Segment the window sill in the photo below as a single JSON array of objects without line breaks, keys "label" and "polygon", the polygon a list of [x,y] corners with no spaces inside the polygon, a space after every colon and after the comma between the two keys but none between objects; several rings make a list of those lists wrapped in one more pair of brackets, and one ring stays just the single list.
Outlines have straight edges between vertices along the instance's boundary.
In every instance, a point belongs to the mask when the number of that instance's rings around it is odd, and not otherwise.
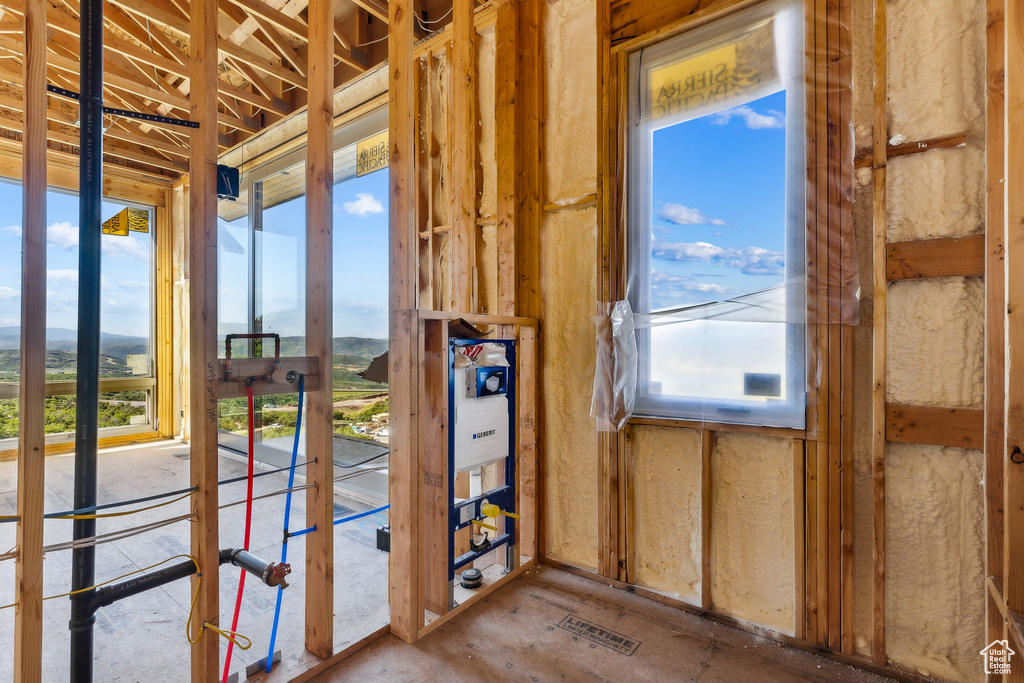
[{"label": "window sill", "polygon": [[673,418],[665,418],[641,416],[634,416],[628,421],[628,425],[639,426],[652,426],[714,431],[719,432],[749,434],[794,439],[807,439],[807,434],[804,430],[790,428],[711,422],[706,422]]},{"label": "window sill", "polygon": [[[106,428],[101,430],[98,445],[100,449],[116,447],[168,439],[153,428],[151,424],[144,425]],[[74,452],[75,442],[75,435],[72,431],[67,433],[51,434],[46,436],[46,456],[52,455],[65,454]],[[0,439],[0,461],[16,459],[18,454],[18,438]]]}]

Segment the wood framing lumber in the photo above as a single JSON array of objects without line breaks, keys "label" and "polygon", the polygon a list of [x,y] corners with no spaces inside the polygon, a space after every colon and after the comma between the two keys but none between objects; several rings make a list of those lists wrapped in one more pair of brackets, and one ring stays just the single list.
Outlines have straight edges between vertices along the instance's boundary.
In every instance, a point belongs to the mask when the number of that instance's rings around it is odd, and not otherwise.
[{"label": "wood framing lumber", "polygon": [[989,180],[986,185],[985,268],[986,310],[985,337],[985,486],[987,542],[986,574],[990,585],[997,581],[999,589],[992,601],[985,601],[988,613],[986,642],[1005,638],[1003,615],[999,613],[999,608],[1005,609],[1002,587],[1004,548],[1004,434],[1003,415],[1005,368],[1005,342],[1004,315],[1005,277],[1003,257],[1004,233],[1004,183],[992,182],[994,178],[1002,178],[1004,171],[1004,24],[1004,0],[987,0],[989,24],[986,33],[986,176]]},{"label": "wood framing lumber", "polygon": [[306,181],[306,354],[320,361],[319,388],[307,394],[307,454],[317,454],[317,461],[307,466],[307,482],[314,485],[306,494],[306,523],[325,531],[313,535],[306,544],[305,648],[324,660],[333,653],[334,596],[333,469],[333,132],[333,3],[329,0],[311,0],[309,7],[309,35],[310,39],[307,120]]},{"label": "wood framing lumber", "polygon": [[984,442],[984,414],[982,410],[973,409],[930,407],[888,404],[886,408],[886,437],[888,441],[923,444],[974,449],[982,449]]},{"label": "wood framing lumber", "polygon": [[538,461],[537,426],[538,388],[537,373],[540,361],[538,354],[537,331],[534,327],[522,326],[518,328],[519,345],[517,351],[519,367],[518,376],[518,394],[517,477],[518,511],[522,519],[518,529],[520,554],[532,558],[538,557],[538,531],[540,523],[538,489]]},{"label": "wood framing lumber", "polygon": [[708,430],[701,430],[701,483],[700,496],[701,516],[700,520],[701,528],[701,607],[706,610],[713,609],[711,532],[713,512],[713,455],[715,447],[715,432]]},{"label": "wood framing lumber", "polygon": [[392,634],[407,642],[415,642],[424,622],[419,545],[419,513],[417,477],[419,473],[416,419],[418,388],[417,358],[419,321],[415,309],[417,298],[417,234],[415,222],[416,191],[415,154],[416,122],[412,0],[393,0],[390,4],[390,36],[388,42],[390,164],[389,168],[390,202],[389,225],[390,259],[389,301],[391,313],[389,344],[391,411],[390,462],[391,473],[389,489],[391,532],[391,552],[389,556],[389,596]]},{"label": "wood framing lumber", "polygon": [[23,140],[22,175],[23,216],[22,235],[21,342],[19,399],[18,480],[15,586],[14,682],[33,683],[42,680],[43,594],[43,531],[45,463],[46,261],[47,192],[46,115],[46,1],[28,0],[25,15],[25,96],[26,128]]},{"label": "wood framing lumber", "polygon": [[[892,158],[921,153],[934,150],[955,148],[966,146],[968,139],[968,132],[959,132],[926,139],[886,145],[887,158]],[[863,148],[856,151],[855,168],[871,168],[873,164],[873,148]]]},{"label": "wood framing lumber", "polygon": [[448,455],[448,348],[449,326],[448,321],[421,319],[419,323],[419,334],[422,341],[421,361],[418,365],[420,393],[418,430],[420,446],[419,471],[416,481],[421,490],[419,498],[421,511],[421,537],[423,604],[425,608],[439,615],[447,613],[450,608],[448,573],[449,486]]},{"label": "wood framing lumber", "polygon": [[476,269],[477,202],[476,163],[477,116],[476,111],[476,81],[477,77],[476,58],[476,30],[474,20],[475,3],[471,0],[453,0],[453,55],[451,83],[450,138],[452,177],[450,195],[451,199],[450,214],[452,224],[451,239],[451,291],[450,310],[476,313],[474,298]]},{"label": "wood framing lumber", "polygon": [[872,659],[877,666],[886,665],[886,587],[885,583],[886,563],[886,523],[885,472],[886,440],[887,339],[886,328],[888,280],[886,276],[887,204],[886,200],[887,128],[887,10],[886,0],[874,0],[873,7],[874,40],[873,57],[874,64],[873,121],[874,130],[873,151],[873,219],[873,251],[872,390],[872,514],[873,538],[872,641]]},{"label": "wood framing lumber", "polygon": [[[297,18],[289,16],[283,12],[260,0],[226,0],[237,5],[254,17],[261,18],[276,28],[305,42],[310,39],[309,34],[309,28],[306,23]],[[331,25],[333,34],[333,15]]]},{"label": "wood framing lumber", "polygon": [[518,106],[519,100],[517,96],[519,48],[518,38],[519,2],[510,2],[499,6],[495,29],[495,125],[497,204],[497,295],[496,312],[505,315],[515,315],[516,282],[515,278],[517,213],[519,169],[520,165],[517,151]]},{"label": "wood framing lumber", "polygon": [[189,347],[190,365],[189,394],[191,454],[190,461],[191,484],[197,487],[193,502],[196,517],[191,525],[191,553],[203,573],[201,583],[193,576],[193,589],[196,593],[193,617],[191,676],[194,681],[213,681],[219,673],[220,642],[215,633],[205,628],[206,623],[219,624],[218,421],[219,408],[216,397],[217,333],[217,243],[217,103],[218,59],[214,47],[217,43],[217,4],[200,2],[194,4],[189,23],[191,81],[190,118],[201,125],[192,132],[190,147],[190,218],[188,228],[189,260]]},{"label": "wood framing lumber", "polygon": [[886,246],[886,268],[888,280],[915,279],[956,276],[980,276],[985,274],[986,247],[984,234],[971,236],[920,240],[890,243]]},{"label": "wood framing lumber", "polygon": [[1024,357],[1024,254],[1024,173],[1024,4],[1009,1],[1005,7],[1005,165],[1004,186],[1006,194],[1004,235],[1005,261],[1005,325],[1006,337],[1004,423],[1005,434],[1004,461],[1004,595],[1009,611],[1024,613],[1024,464],[1018,464],[1024,445]]},{"label": "wood framing lumber", "polygon": [[389,21],[389,14],[388,3],[384,0],[352,0],[355,5],[371,14],[375,18],[387,24]]}]

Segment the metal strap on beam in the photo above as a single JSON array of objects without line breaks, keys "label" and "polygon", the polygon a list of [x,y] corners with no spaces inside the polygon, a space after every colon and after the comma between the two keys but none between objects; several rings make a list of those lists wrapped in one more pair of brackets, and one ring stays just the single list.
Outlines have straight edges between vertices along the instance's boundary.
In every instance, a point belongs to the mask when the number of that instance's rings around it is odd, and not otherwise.
[{"label": "metal strap on beam", "polygon": [[[158,123],[178,126],[190,128],[199,128],[200,123],[191,121],[168,117],[103,106],[103,112],[107,114],[146,121],[152,123]],[[80,101],[80,95],[73,91],[50,84],[47,84],[47,91],[52,94],[76,101]]]}]

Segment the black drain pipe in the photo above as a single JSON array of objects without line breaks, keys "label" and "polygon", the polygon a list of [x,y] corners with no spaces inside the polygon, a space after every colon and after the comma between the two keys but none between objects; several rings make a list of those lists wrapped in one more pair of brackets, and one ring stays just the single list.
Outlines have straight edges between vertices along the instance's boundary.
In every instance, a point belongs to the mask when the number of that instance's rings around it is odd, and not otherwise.
[{"label": "black drain pipe", "polygon": [[[93,614],[100,608],[121,600],[167,584],[196,573],[197,568],[193,560],[188,559],[149,573],[96,589],[85,594],[83,600]],[[291,571],[290,566],[267,562],[249,553],[243,549],[230,548],[219,550],[219,565],[230,563],[258,577],[266,586],[287,588],[288,584],[284,577]]]},{"label": "black drain pipe", "polygon": [[[74,503],[75,509],[90,508],[97,503],[97,460],[100,340],[100,281],[103,109],[102,0],[82,0],[80,8],[80,74],[80,96],[79,248],[78,327],[77,358]],[[71,683],[91,683],[93,679],[93,626],[95,619],[94,590],[71,596],[70,645]],[[95,584],[95,547],[74,548],[72,560],[72,591],[87,588]],[[73,539],[95,537],[96,525],[95,519],[76,519],[73,526]]]}]

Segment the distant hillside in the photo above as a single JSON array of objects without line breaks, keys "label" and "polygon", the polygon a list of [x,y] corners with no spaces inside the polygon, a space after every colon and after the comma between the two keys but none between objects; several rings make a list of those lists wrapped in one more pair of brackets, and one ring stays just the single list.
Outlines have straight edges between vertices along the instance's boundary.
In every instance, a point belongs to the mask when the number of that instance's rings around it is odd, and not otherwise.
[{"label": "distant hillside", "polygon": [[[129,336],[106,333],[101,333],[101,354],[113,357],[119,360],[122,365],[126,362],[127,355],[144,353],[148,352],[148,340],[143,337]],[[65,328],[47,328],[47,350],[72,352],[72,357],[77,350],[77,331]],[[0,327],[0,350],[16,350],[20,348],[20,327],[16,326]]]},{"label": "distant hillside", "polygon": [[[387,339],[378,339],[355,337],[336,337],[333,341],[333,351],[336,363],[340,362],[345,365],[357,365],[356,359],[360,359],[366,363],[363,367],[368,366],[370,361],[387,350],[388,344]],[[300,356],[305,355],[304,337],[282,337],[282,356]],[[270,351],[269,346],[264,353]]]},{"label": "distant hillside", "polygon": [[334,354],[343,354],[355,356],[360,356],[371,360],[386,351],[388,347],[388,341],[385,339],[377,339],[354,337],[342,337],[338,338],[334,338],[333,347]]},{"label": "distant hillside", "polygon": [[[68,375],[75,377],[77,370],[76,365],[77,353],[58,350],[47,350],[46,357],[46,375]],[[0,353],[0,378],[9,381],[20,371],[20,351],[16,349],[2,349]],[[130,376],[132,373],[123,360],[105,354],[101,356],[100,372],[102,376]]]}]

